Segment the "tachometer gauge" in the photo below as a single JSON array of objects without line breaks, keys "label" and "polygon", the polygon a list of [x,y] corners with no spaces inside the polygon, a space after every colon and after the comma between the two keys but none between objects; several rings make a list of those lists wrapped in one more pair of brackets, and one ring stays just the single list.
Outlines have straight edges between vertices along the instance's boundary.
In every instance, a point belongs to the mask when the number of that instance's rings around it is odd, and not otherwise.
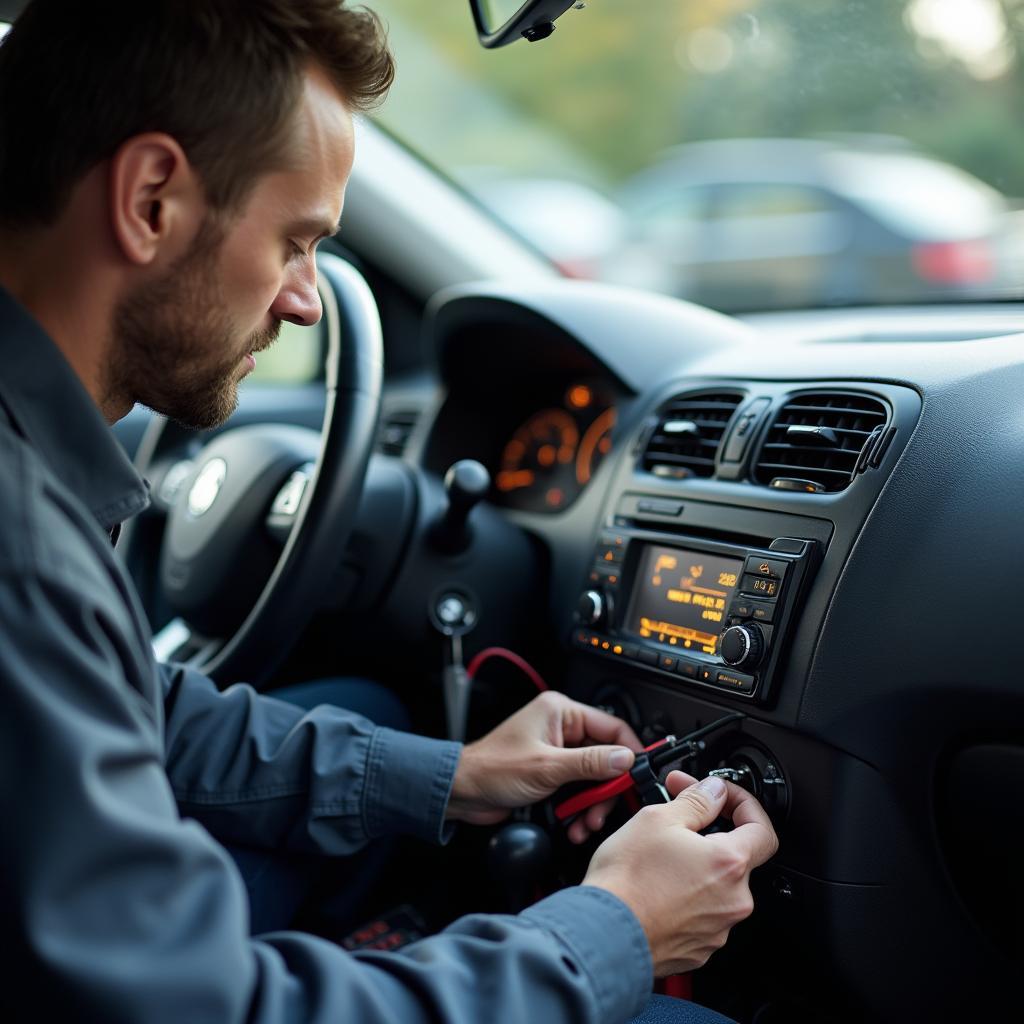
[{"label": "tachometer gauge", "polygon": [[580,440],[579,430],[573,417],[563,409],[551,408],[536,413],[517,429],[503,450],[500,469],[495,480],[496,489],[506,496],[506,503],[520,507],[557,511],[567,506],[576,496],[579,490],[576,475],[576,463]]}]

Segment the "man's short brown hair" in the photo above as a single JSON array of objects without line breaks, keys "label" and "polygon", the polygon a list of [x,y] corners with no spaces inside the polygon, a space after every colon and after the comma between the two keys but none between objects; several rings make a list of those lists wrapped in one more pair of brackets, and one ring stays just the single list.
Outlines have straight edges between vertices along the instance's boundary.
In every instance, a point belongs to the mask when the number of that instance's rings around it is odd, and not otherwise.
[{"label": "man's short brown hair", "polygon": [[304,68],[315,62],[329,74],[351,110],[366,110],[384,96],[393,78],[393,64],[379,19],[370,10],[346,8],[337,0],[33,0],[0,46],[0,225],[13,228],[52,223],[64,207],[76,182],[129,138],[147,131],[165,132],[178,140],[203,183],[211,206],[220,211],[238,207],[261,175],[286,163],[292,115],[299,102]]}]

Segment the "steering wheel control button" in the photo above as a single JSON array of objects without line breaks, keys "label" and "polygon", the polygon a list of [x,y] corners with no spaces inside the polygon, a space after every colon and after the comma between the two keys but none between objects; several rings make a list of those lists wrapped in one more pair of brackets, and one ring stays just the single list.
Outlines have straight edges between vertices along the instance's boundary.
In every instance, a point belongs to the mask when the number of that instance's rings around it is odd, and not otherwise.
[{"label": "steering wheel control button", "polygon": [[218,495],[227,475],[227,462],[221,458],[213,458],[203,466],[189,490],[188,499],[188,511],[192,516],[197,518],[205,514],[212,506]]},{"label": "steering wheel control button", "polygon": [[287,481],[278,493],[271,508],[271,516],[293,517],[297,513],[307,486],[311,471],[311,467],[303,467],[291,474]]},{"label": "steering wheel control button", "polygon": [[764,636],[759,627],[753,624],[729,627],[722,635],[720,652],[724,662],[736,668],[754,668],[760,663],[766,648]]},{"label": "steering wheel control button", "polygon": [[165,507],[170,508],[177,500],[184,484],[194,469],[194,461],[190,459],[182,459],[173,463],[165,473],[157,489],[156,495],[158,499]]},{"label": "steering wheel control button", "polygon": [[748,574],[760,577],[767,577],[779,580],[783,579],[789,567],[789,563],[785,561],[752,555],[747,558],[744,571]]}]

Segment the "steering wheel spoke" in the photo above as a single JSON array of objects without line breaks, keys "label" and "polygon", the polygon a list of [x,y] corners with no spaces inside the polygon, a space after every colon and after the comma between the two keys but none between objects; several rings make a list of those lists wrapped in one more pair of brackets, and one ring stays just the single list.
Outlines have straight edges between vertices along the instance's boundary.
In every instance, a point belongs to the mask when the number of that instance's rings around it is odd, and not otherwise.
[{"label": "steering wheel spoke", "polygon": [[175,447],[181,459],[181,429],[156,416],[135,463],[142,474],[160,467],[171,500],[161,553],[160,588],[176,616],[153,640],[158,658],[184,660],[225,686],[241,679],[262,687],[289,651],[289,641],[298,637],[334,577],[358,511],[378,419],[383,373],[383,354],[379,315],[369,286],[354,268],[332,254],[318,254],[319,281],[327,340],[325,413],[321,433],[285,424],[257,424],[218,432],[196,455],[189,469],[167,461]]}]

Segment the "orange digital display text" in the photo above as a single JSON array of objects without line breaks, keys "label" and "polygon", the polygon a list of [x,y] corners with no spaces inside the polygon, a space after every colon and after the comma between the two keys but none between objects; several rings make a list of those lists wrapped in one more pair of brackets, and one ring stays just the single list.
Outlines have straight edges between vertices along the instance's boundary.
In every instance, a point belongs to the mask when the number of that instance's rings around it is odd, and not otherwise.
[{"label": "orange digital display text", "polygon": [[724,626],[729,604],[740,577],[741,563],[734,559],[700,553],[651,546],[643,555],[627,620],[631,631],[646,639],[711,655],[716,654],[720,634]]}]

